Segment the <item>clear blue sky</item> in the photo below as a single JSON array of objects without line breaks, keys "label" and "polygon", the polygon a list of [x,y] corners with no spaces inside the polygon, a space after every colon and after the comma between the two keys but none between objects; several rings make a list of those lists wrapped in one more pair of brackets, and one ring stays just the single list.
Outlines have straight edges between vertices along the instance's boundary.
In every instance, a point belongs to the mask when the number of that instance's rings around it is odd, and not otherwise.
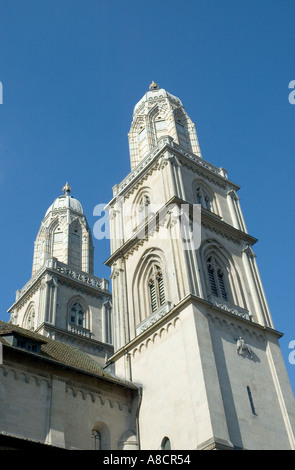
[{"label": "clear blue sky", "polygon": [[[46,210],[58,195],[67,180],[71,184],[73,196],[81,201],[91,228],[97,219],[93,215],[94,205],[109,202],[113,185],[120,182],[130,170],[127,134],[129,130],[134,105],[143,96],[152,80],[181,99],[190,117],[196,124],[203,157],[214,165],[226,168],[231,179],[241,185],[240,196],[248,231],[260,240],[255,247],[259,267],[276,329],[284,333],[281,346],[291,382],[295,390],[295,365],[288,364],[289,342],[295,338],[293,290],[294,286],[294,169],[295,143],[294,136],[295,106],[289,103],[289,82],[295,79],[294,19],[295,15],[295,0],[160,0],[156,1],[132,0],[0,0],[0,80],[3,85],[3,102],[0,106],[0,128],[1,274],[0,319],[9,320],[7,310],[14,301],[16,291],[28,281],[31,275],[33,244]],[[103,264],[109,255],[109,242],[95,240],[95,275],[109,277],[109,271]]]}]

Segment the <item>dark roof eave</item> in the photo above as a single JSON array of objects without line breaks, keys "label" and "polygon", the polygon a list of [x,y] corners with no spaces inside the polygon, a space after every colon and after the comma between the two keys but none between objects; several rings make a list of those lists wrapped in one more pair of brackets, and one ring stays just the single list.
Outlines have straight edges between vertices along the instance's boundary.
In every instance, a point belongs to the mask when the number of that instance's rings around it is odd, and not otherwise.
[{"label": "dark roof eave", "polygon": [[[35,353],[12,346],[7,343],[2,341],[3,346],[13,350],[19,353],[27,355],[32,358],[51,363],[63,369],[69,369],[75,372],[92,377],[116,384],[116,385],[135,390],[139,388],[131,382],[126,382],[119,379],[114,378],[110,376],[100,375],[100,374],[72,366],[52,358],[41,355],[42,354]],[[5,359],[3,359],[3,364],[5,364]]]}]

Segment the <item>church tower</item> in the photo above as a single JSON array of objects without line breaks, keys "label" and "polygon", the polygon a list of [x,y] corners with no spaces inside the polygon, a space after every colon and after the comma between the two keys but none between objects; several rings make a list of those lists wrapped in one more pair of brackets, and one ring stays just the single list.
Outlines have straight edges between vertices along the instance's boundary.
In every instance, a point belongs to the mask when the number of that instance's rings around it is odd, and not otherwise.
[{"label": "church tower", "polygon": [[253,246],[258,241],[247,232],[238,195],[239,186],[228,178],[227,171],[204,160],[201,155],[196,129],[179,99],[153,83],[135,107],[129,137],[131,173],[113,188],[113,198],[108,205],[110,215],[111,255],[107,262],[110,267],[113,286],[114,354],[111,360],[119,377],[139,384],[143,389],[139,415],[140,443],[142,449],[294,449],[294,400],[279,345],[281,334],[274,327],[258,270]]},{"label": "church tower", "polygon": [[33,262],[32,277],[24,287],[17,291],[15,302],[9,310],[12,323],[65,343],[73,345],[86,352],[104,366],[107,359],[113,352],[112,341],[111,312],[111,294],[109,290],[109,281],[94,276],[94,251],[91,232],[89,227],[80,202],[71,196],[71,189],[67,182],[63,189],[64,194],[57,197],[46,212],[35,242]]}]

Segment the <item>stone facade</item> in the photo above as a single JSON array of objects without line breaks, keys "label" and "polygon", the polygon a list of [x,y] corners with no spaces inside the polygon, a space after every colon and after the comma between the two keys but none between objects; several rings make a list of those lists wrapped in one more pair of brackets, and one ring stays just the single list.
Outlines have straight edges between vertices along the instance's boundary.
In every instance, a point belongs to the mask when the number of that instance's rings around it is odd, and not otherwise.
[{"label": "stone facade", "polygon": [[[281,334],[275,329],[260,278],[254,248],[257,239],[247,232],[238,195],[239,186],[230,180],[225,169],[216,167],[202,158],[195,127],[179,99],[152,83],[150,89],[135,106],[129,137],[131,173],[120,183],[114,186],[112,199],[107,206],[110,215],[111,253],[106,263],[111,269],[112,295],[107,280],[93,276],[93,248],[90,231],[80,202],[71,197],[68,184],[47,211],[35,243],[32,278],[18,293],[11,310],[11,326],[24,336],[24,330],[45,340],[37,353],[20,351],[3,328],[0,338],[5,350],[0,393],[13,412],[1,424],[4,434],[64,448],[90,449],[94,444],[103,449],[259,449],[295,449],[294,427],[295,417],[294,399],[279,345]],[[26,431],[25,424],[33,404],[34,396],[38,396],[36,419]],[[70,348],[72,355],[59,350],[58,357],[52,344]],[[19,353],[26,356],[20,367],[16,357]],[[83,361],[74,351],[84,355]]]},{"label": "stone facade", "polygon": [[94,357],[104,366],[107,359],[113,353],[111,318],[112,300],[108,280],[99,278],[93,275],[93,245],[91,232],[79,201],[70,196],[71,189],[67,184],[64,188],[64,195],[57,198],[46,212],[35,242],[32,277],[24,287],[16,292],[16,300],[9,310],[12,323],[78,347]]},{"label": "stone facade", "polygon": [[[294,397],[289,384],[278,341],[281,334],[275,330],[259,274],[253,247],[257,240],[247,232],[238,195],[239,186],[230,180],[226,170],[214,166],[202,158],[194,128],[180,101],[154,84],[135,108],[130,135],[131,173],[113,189],[113,198],[109,203],[111,235],[111,255],[107,263],[112,269],[114,336],[115,353],[112,359],[118,377],[142,384],[143,392],[139,420],[141,449],[158,449],[166,436],[174,449],[226,448],[231,449],[294,449]],[[166,120],[165,131],[155,140],[158,115]],[[182,123],[186,122],[185,139],[181,141],[176,133],[179,115]],[[140,144],[136,145],[136,132],[140,133]]]},{"label": "stone facade", "polygon": [[[135,385],[120,382],[107,373],[92,359],[78,349],[21,328],[0,321],[0,343],[3,348],[3,362],[0,366],[0,398],[1,420],[0,448],[15,449],[30,449],[30,445],[51,447],[55,449],[81,449],[85,450],[104,449],[129,449],[137,446],[135,417],[136,413],[137,391]],[[38,351],[32,348],[39,345],[42,350]],[[18,342],[14,344],[10,338],[17,338]]]}]

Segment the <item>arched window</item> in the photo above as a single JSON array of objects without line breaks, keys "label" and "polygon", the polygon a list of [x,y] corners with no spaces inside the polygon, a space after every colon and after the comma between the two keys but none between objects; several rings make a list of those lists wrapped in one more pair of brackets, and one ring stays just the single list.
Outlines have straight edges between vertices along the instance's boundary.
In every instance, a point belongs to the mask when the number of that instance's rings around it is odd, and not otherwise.
[{"label": "arched window", "polygon": [[225,273],[218,262],[214,256],[210,256],[207,260],[207,266],[208,278],[211,291],[211,294],[224,300],[228,300],[228,296],[226,288]]},{"label": "arched window", "polygon": [[167,127],[166,120],[162,117],[159,114],[156,119],[154,123],[155,127],[156,135],[158,141],[163,135],[167,134]]},{"label": "arched window", "polygon": [[139,220],[140,222],[146,219],[146,218],[150,213],[150,199],[148,195],[143,195],[140,200],[139,203],[138,212],[139,210]]},{"label": "arched window", "polygon": [[159,267],[159,266],[154,265],[156,266],[153,266],[151,275],[149,281],[148,285],[150,294],[150,300],[151,308],[152,312],[156,311],[157,309],[165,303],[165,293],[163,277],[162,273]]},{"label": "arched window", "polygon": [[171,446],[170,439],[168,437],[164,437],[161,443],[161,450],[171,450]]},{"label": "arched window", "polygon": [[63,240],[63,233],[60,229],[59,226],[54,233],[53,235],[53,239],[54,243],[62,242]]},{"label": "arched window", "polygon": [[191,150],[191,143],[187,124],[186,119],[182,119],[185,117],[183,116],[182,115],[181,119],[177,119],[176,123],[176,127],[178,138],[179,145],[181,145],[186,148]]},{"label": "arched window", "polygon": [[134,330],[139,331],[147,318],[151,315],[157,315],[158,310],[163,315],[169,311],[172,305],[170,288],[168,280],[169,274],[166,269],[167,264],[165,254],[157,248],[149,248],[142,256],[134,271],[134,275],[130,281],[132,285],[132,314],[131,326]]},{"label": "arched window", "polygon": [[204,191],[203,187],[199,186],[196,189],[196,199],[198,204],[199,204],[206,209],[210,211],[212,210],[212,204],[210,199],[206,192]]},{"label": "arched window", "polygon": [[85,327],[85,312],[83,308],[79,302],[75,302],[72,306],[70,310],[70,322],[82,327]]},{"label": "arched window", "polygon": [[96,450],[100,450],[102,449],[101,442],[101,434],[98,430],[94,429],[92,431],[92,437],[94,440],[94,449]]},{"label": "arched window", "polygon": [[138,133],[138,134],[137,138],[138,142],[142,142],[146,137],[146,129],[141,127]]},{"label": "arched window", "polygon": [[29,330],[34,330],[35,324],[35,307],[34,302],[31,302],[24,316],[23,322],[22,324],[23,328],[25,328]]},{"label": "arched window", "polygon": [[141,158],[143,158],[148,152],[149,148],[148,146],[147,129],[142,126],[138,129],[137,138],[137,147],[140,159]]},{"label": "arched window", "polygon": [[63,240],[63,233],[60,227],[58,225],[53,232],[52,245],[52,256],[60,260],[63,260],[64,253]]}]

